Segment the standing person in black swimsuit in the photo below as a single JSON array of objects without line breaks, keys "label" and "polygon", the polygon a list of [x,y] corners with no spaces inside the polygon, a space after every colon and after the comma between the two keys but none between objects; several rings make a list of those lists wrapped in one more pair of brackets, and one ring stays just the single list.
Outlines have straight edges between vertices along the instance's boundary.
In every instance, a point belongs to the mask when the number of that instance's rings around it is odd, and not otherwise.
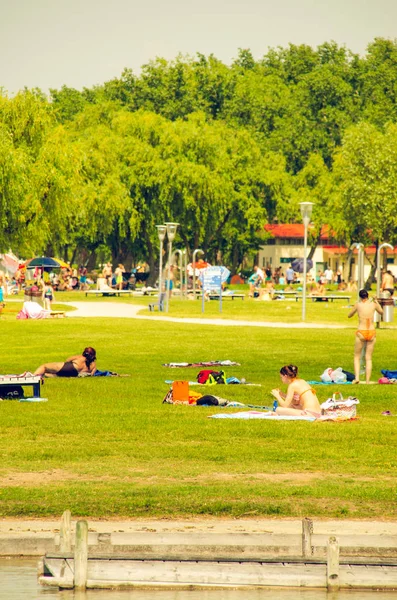
[{"label": "standing person in black swimsuit", "polygon": [[93,375],[96,371],[96,353],[95,349],[91,347],[86,347],[81,355],[77,355],[70,357],[64,362],[46,363],[37,368],[33,375],[39,375],[45,377],[76,377],[80,374]]}]

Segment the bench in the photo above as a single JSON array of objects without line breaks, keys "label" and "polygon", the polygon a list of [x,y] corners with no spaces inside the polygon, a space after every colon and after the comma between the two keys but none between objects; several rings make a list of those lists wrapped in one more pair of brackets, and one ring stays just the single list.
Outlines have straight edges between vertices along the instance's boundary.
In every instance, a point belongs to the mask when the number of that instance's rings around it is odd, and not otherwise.
[{"label": "bench", "polygon": [[105,296],[119,296],[123,294],[125,294],[132,295],[133,291],[134,290],[120,290],[114,289],[109,289],[87,290],[85,293],[86,298],[88,294],[95,294],[96,296],[100,295]]},{"label": "bench", "polygon": [[[307,298],[309,298],[314,302],[326,302],[330,301],[332,302],[335,300],[344,300],[349,302],[350,303],[351,296],[343,295],[308,295]],[[297,301],[302,298],[301,294],[300,296],[296,296],[296,301]]]},{"label": "bench", "polygon": [[33,397],[40,398],[40,388],[42,381],[41,376],[37,375],[30,374],[25,376],[21,375],[10,375],[0,376],[0,398],[1,396],[1,388],[12,385],[13,386],[32,386],[33,390]]},{"label": "bench", "polygon": [[[233,300],[236,298],[240,298],[240,299],[244,300],[245,296],[245,294],[239,293],[223,293],[222,296],[222,300],[229,298]],[[210,293],[208,297],[209,297],[210,300],[219,300],[220,298],[220,294],[218,294]]]},{"label": "bench", "polygon": [[53,318],[61,318],[65,317],[65,311],[61,311],[57,310],[58,311],[52,310],[50,312],[50,317]]},{"label": "bench", "polygon": [[149,311],[154,312],[156,308],[160,311],[158,312],[164,312],[164,302],[166,298],[166,292],[162,292],[160,295],[157,303],[151,303],[148,305]]}]

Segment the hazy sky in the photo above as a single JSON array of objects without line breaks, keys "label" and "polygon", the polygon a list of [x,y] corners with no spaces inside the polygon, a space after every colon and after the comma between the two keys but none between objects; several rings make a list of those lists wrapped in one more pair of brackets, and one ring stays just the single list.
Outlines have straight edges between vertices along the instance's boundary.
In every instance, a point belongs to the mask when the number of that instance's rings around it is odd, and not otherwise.
[{"label": "hazy sky", "polygon": [[0,0],[0,86],[13,93],[24,87],[39,87],[46,92],[51,88],[60,88],[63,84],[80,89],[101,83],[119,75],[126,66],[138,74],[141,65],[158,56],[172,59],[178,54],[212,53],[228,64],[237,54],[239,48],[250,48],[256,58],[262,57],[269,47],[285,46],[290,42],[297,44],[305,43],[315,47],[325,41],[334,40],[363,55],[368,43],[375,37],[396,38],[397,34],[397,0],[199,0],[195,2],[184,0]]}]

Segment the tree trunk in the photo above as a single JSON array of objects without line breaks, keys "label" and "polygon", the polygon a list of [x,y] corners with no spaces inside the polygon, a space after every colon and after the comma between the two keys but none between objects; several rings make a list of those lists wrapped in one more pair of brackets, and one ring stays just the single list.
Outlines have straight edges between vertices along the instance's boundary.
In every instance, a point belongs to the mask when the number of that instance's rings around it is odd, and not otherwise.
[{"label": "tree trunk", "polygon": [[89,272],[95,269],[96,265],[97,258],[96,254],[96,250],[92,250],[87,260],[86,267]]},{"label": "tree trunk", "polygon": [[231,268],[232,275],[236,274],[238,269],[239,263],[239,253],[237,244],[234,244],[232,254],[232,270]]}]

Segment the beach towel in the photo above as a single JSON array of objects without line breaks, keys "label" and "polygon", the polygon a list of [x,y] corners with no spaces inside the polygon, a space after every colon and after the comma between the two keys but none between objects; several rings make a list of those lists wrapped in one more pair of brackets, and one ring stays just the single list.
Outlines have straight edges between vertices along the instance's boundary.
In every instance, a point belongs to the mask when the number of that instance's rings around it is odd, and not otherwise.
[{"label": "beach towel", "polygon": [[313,385],[341,385],[350,384],[353,382],[349,381],[339,382],[337,383],[333,381],[315,381],[311,380],[313,381],[307,381],[308,384]]},{"label": "beach towel", "polygon": [[220,366],[240,366],[240,363],[228,360],[221,360],[223,361],[218,361],[196,362],[192,363],[184,362],[179,362],[181,363],[174,362],[163,364],[162,366],[173,368],[197,367],[201,367],[201,366],[205,367]]},{"label": "beach towel", "polygon": [[290,415],[275,415],[270,412],[246,411],[235,413],[234,414],[222,413],[208,416],[208,418],[231,419],[240,419],[244,420],[259,419],[263,419],[269,421],[308,421],[312,422],[316,420],[315,417],[310,416]]},{"label": "beach towel", "polygon": [[50,317],[51,311],[46,310],[42,308],[39,304],[31,301],[27,301],[23,303],[23,307],[17,316],[17,319],[41,319]]}]

